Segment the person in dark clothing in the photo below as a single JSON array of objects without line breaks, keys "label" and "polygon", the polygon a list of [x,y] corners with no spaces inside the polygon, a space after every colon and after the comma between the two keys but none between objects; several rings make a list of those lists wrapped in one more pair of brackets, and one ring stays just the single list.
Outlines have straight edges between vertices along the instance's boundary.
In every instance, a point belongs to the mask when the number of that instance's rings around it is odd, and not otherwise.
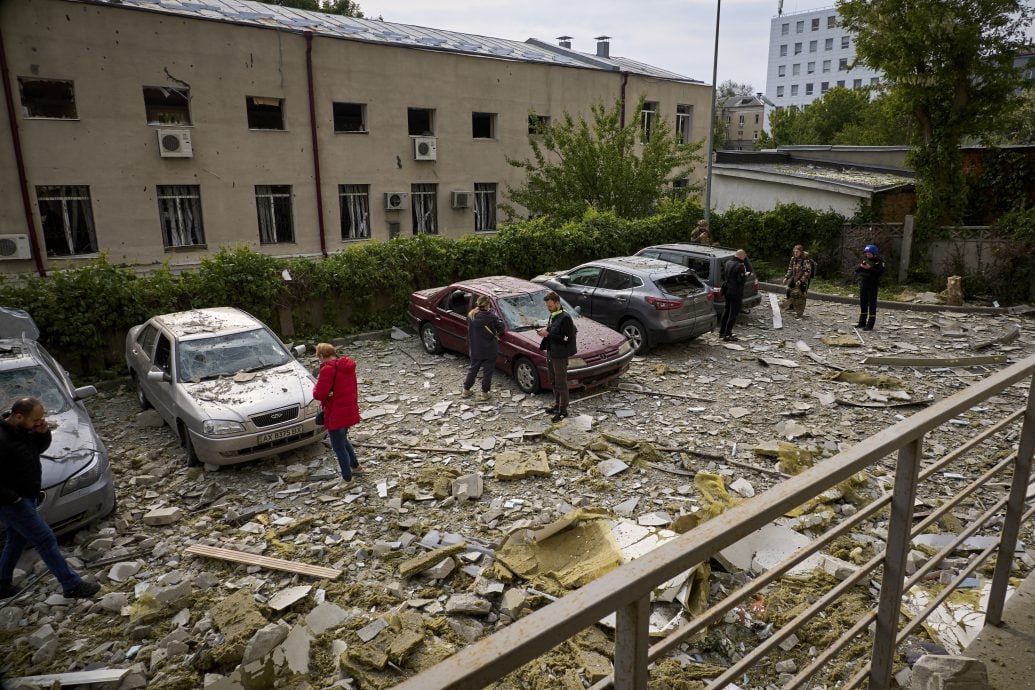
[{"label": "person in dark clothing", "polygon": [[884,260],[879,256],[878,247],[873,244],[867,244],[864,248],[864,257],[855,271],[856,276],[860,286],[860,314],[857,327],[869,331],[873,330],[875,323],[877,307],[877,300],[880,280],[885,270]]},{"label": "person in dark clothing", "polygon": [[725,341],[733,341],[738,339],[733,334],[733,329],[742,306],[743,294],[746,281],[747,271],[745,264],[747,256],[743,249],[738,249],[732,258],[727,261],[724,267],[724,281],[722,285],[722,291],[725,301],[725,305],[720,325],[720,337]]},{"label": "person in dark clothing", "polygon": [[555,292],[551,291],[545,295],[544,300],[550,316],[546,327],[538,329],[537,333],[543,338],[540,348],[546,351],[547,357],[548,374],[554,394],[554,405],[545,409],[546,413],[553,414],[552,421],[557,423],[568,416],[569,393],[568,389],[567,372],[569,358],[577,353],[577,330],[571,315],[563,310],[560,298]]},{"label": "person in dark clothing", "polygon": [[471,389],[475,382],[478,372],[482,370],[482,382],[481,391],[478,395],[478,400],[484,401],[489,399],[493,375],[499,348],[498,339],[505,329],[503,322],[491,308],[491,300],[485,295],[477,297],[475,308],[468,313],[468,339],[470,363],[460,396],[466,398],[471,396]]},{"label": "person in dark clothing", "polygon": [[90,598],[100,590],[99,584],[85,581],[69,565],[61,553],[54,533],[37,511],[37,501],[40,497],[42,469],[40,456],[51,444],[52,437],[42,402],[34,398],[27,397],[16,400],[0,424],[0,518],[6,528],[6,540],[0,559],[0,599],[10,598],[20,592],[12,585],[13,571],[25,547],[32,545],[48,568],[59,582],[66,598]]}]

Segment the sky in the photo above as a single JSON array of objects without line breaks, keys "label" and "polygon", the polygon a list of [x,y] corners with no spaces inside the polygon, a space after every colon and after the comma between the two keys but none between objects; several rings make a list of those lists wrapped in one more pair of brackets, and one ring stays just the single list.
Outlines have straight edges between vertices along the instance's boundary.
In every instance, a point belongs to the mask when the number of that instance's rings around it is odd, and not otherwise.
[{"label": "sky", "polygon": [[[596,49],[595,36],[611,36],[611,54],[636,60],[711,84],[717,0],[481,0],[358,0],[366,18],[382,17],[389,21],[523,41],[533,37],[552,42],[561,35],[573,36],[572,49],[593,53]],[[764,91],[771,21],[777,14],[777,0],[722,0],[717,83],[731,80],[752,85],[755,92]],[[784,14],[834,6],[834,0],[784,0]]]}]

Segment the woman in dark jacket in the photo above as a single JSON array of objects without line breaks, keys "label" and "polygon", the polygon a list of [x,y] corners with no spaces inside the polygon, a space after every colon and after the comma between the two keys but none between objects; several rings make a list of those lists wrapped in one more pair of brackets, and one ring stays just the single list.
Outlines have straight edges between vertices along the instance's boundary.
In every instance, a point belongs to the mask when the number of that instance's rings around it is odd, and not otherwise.
[{"label": "woman in dark jacket", "polygon": [[477,400],[484,401],[489,399],[493,374],[498,353],[498,339],[505,329],[502,321],[491,309],[491,301],[484,295],[477,298],[475,308],[468,313],[468,340],[470,361],[468,370],[460,396],[466,398],[471,396],[471,389],[475,382],[479,370],[482,370],[482,386]]},{"label": "woman in dark jacket", "polygon": [[360,421],[358,402],[358,387],[355,361],[348,357],[338,357],[333,345],[326,343],[320,343],[315,350],[320,363],[320,369],[318,379],[313,391],[314,399],[321,401],[324,417],[324,424],[340,466],[343,479],[349,483],[352,479],[353,470],[358,469],[359,465],[354,449],[348,437],[348,429]]}]

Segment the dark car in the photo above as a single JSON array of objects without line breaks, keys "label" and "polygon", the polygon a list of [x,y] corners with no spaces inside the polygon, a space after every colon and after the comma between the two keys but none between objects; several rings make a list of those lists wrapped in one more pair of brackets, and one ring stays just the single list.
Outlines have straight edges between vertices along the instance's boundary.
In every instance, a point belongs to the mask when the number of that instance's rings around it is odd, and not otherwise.
[{"label": "dark car", "polygon": [[[420,335],[424,349],[431,354],[439,354],[445,349],[467,354],[468,314],[478,296],[486,295],[507,327],[500,339],[496,368],[512,375],[522,392],[531,393],[550,387],[544,352],[538,348],[542,340],[535,330],[546,325],[549,314],[543,301],[548,289],[530,281],[504,276],[493,276],[458,282],[447,286],[418,291],[411,295],[408,307],[408,316]],[[626,372],[634,350],[622,335],[602,325],[583,318],[566,302],[563,307],[572,315],[577,327],[577,354],[569,359],[568,379],[570,388],[590,388],[602,385]]]},{"label": "dark car", "polygon": [[[726,303],[721,293],[725,263],[731,260],[736,250],[729,248],[695,244],[666,244],[650,246],[639,251],[636,255],[675,263],[693,270],[711,289],[713,302],[717,315],[721,315]],[[743,302],[743,309],[749,309],[759,304],[761,300],[758,280],[752,271],[749,259],[746,264],[748,273]]]},{"label": "dark car", "polygon": [[641,257],[620,257],[589,262],[562,273],[537,276],[534,281],[550,288],[579,309],[583,315],[618,330],[630,340],[636,352],[641,353],[659,343],[689,340],[715,329],[716,318],[708,288],[693,272],[668,262]]},{"label": "dark car", "polygon": [[93,386],[74,387],[68,374],[36,340],[39,334],[30,316],[21,310],[0,308],[0,404],[7,411],[15,399],[28,396],[37,398],[43,403],[52,434],[52,444],[41,454],[42,494],[38,510],[57,535],[67,533],[109,515],[115,507],[115,489],[107,451],[81,401],[98,393]]}]

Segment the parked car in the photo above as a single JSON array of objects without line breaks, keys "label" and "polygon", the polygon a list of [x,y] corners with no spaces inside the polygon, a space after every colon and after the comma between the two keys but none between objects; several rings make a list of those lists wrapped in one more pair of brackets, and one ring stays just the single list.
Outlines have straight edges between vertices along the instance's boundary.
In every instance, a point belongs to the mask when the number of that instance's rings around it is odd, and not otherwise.
[{"label": "parked car", "polygon": [[[667,244],[651,246],[640,250],[636,255],[675,263],[693,270],[709,287],[712,293],[712,301],[717,314],[720,318],[725,306],[725,300],[721,293],[725,265],[733,256],[736,250],[728,248],[694,244]],[[753,272],[749,258],[746,263],[748,274],[742,307],[746,310],[758,305],[761,300],[759,281]]]},{"label": "parked car", "polygon": [[145,323],[131,328],[126,338],[126,360],[141,408],[153,407],[178,437],[190,466],[202,462],[219,466],[239,463],[302,447],[322,439],[326,432],[314,421],[321,404],[311,396],[315,380],[295,357],[305,351],[301,344],[292,353],[266,325],[246,312],[233,308],[208,308],[156,316]]},{"label": "parked car", "polygon": [[[424,349],[430,354],[439,354],[445,349],[467,354],[467,315],[477,297],[486,295],[507,327],[500,339],[496,368],[512,375],[522,392],[533,393],[550,388],[545,355],[539,347],[542,340],[535,330],[546,325],[549,315],[543,301],[548,289],[529,281],[505,276],[494,276],[458,282],[448,286],[419,291],[411,295],[407,314],[419,333]],[[581,318],[566,302],[563,306],[573,315],[577,328],[577,354],[569,360],[568,379],[571,388],[590,388],[607,383],[625,372],[633,355],[632,347],[621,334],[590,320]]]},{"label": "parked car", "polygon": [[25,311],[0,307],[0,404],[8,411],[15,399],[28,396],[42,400],[52,431],[52,443],[41,456],[42,480],[42,498],[38,510],[57,535],[67,533],[111,514],[116,502],[114,484],[107,451],[96,431],[82,401],[98,393],[93,386],[75,387],[66,371],[36,340],[40,334],[31,318]]},{"label": "parked car", "polygon": [[580,310],[583,315],[618,330],[627,337],[636,352],[641,353],[660,343],[690,340],[715,329],[716,316],[711,304],[709,289],[693,272],[668,262],[642,257],[620,257],[589,262],[562,273],[551,273],[538,276],[532,280],[553,290]]}]

